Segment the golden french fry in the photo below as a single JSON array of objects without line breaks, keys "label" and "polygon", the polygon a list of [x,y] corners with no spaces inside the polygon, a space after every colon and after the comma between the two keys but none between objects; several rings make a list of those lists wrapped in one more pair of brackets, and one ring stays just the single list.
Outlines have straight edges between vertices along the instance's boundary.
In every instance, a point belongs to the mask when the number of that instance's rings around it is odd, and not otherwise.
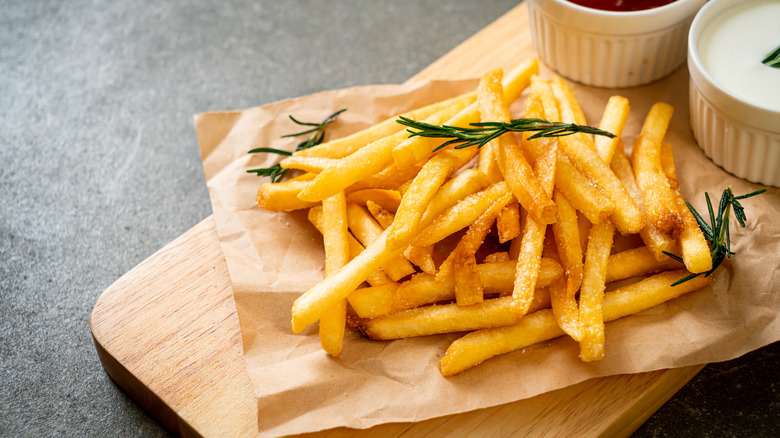
[{"label": "golden french fry", "polygon": [[[615,207],[613,202],[599,191],[571,162],[565,154],[559,153],[556,164],[555,177],[555,187],[565,195],[575,209],[584,213],[592,223],[600,223],[611,215]],[[533,77],[531,83],[531,92],[526,111],[528,117],[539,117],[544,116],[547,120],[558,121],[561,117],[553,91],[549,83],[537,77]],[[540,147],[545,143],[539,142],[527,142],[525,150],[529,151],[534,160],[544,150]],[[554,138],[547,141],[558,141]]]},{"label": "golden french fry", "polygon": [[515,200],[513,200],[502,209],[497,218],[496,225],[499,243],[503,243],[512,240],[521,234],[520,220],[520,212],[519,203]]},{"label": "golden french fry", "polygon": [[[324,222],[322,218],[322,206],[319,205],[309,209],[308,216],[309,221],[323,234],[325,230],[324,226]],[[372,286],[378,286],[394,282],[380,269],[369,274],[365,281]],[[351,234],[348,234],[348,241],[350,260],[358,256],[364,249],[363,245]]]},{"label": "golden french fry", "polygon": [[437,278],[443,278],[451,275],[460,267],[458,262],[462,260],[463,254],[475,254],[482,244],[498,214],[511,200],[513,195],[507,193],[493,203],[472,223],[457,245],[440,267]]},{"label": "golden french fry", "polygon": [[372,216],[383,229],[387,228],[392,224],[394,219],[394,215],[372,200],[368,200],[366,204],[366,208],[368,209]]},{"label": "golden french fry", "polygon": [[308,208],[312,207],[318,204],[317,202],[309,202],[300,200],[297,195],[310,182],[305,180],[289,180],[284,182],[272,183],[265,183],[259,189],[256,198],[257,205],[266,210],[271,211],[290,211]]},{"label": "golden french fry", "polygon": [[454,205],[462,199],[487,187],[488,182],[485,176],[479,171],[472,169],[467,169],[451,179],[442,186],[430,202],[424,213],[420,223],[420,228],[424,228],[443,212]]},{"label": "golden french fry", "polygon": [[470,225],[492,205],[499,199],[509,193],[509,188],[506,182],[499,182],[481,191],[468,196],[436,217],[431,224],[422,229],[413,242],[416,246],[431,246],[446,237]]},{"label": "golden french fry", "polygon": [[605,281],[607,283],[634,277],[642,276],[662,271],[674,269],[681,269],[683,266],[675,260],[665,255],[663,260],[659,261],[647,246],[637,248],[633,248],[610,255],[608,260]]},{"label": "golden french fry", "polygon": [[395,256],[399,255],[400,251],[386,251],[385,243],[386,231],[381,234],[356,257],[332,276],[326,278],[297,298],[293,304],[291,311],[292,317],[292,329],[294,333],[298,333],[306,327],[318,320],[324,311],[331,305],[339,300],[344,299],[375,271],[380,268]]},{"label": "golden french fry", "polygon": [[[614,204],[614,209],[611,216],[614,224],[622,234],[637,234],[645,225],[645,217],[628,192],[606,162],[598,155],[593,147],[592,137],[578,134],[560,137],[558,142],[561,149],[566,155],[574,166],[595,183],[607,194]],[[559,77],[555,77],[551,85],[561,110],[561,121],[565,123],[581,123],[577,117],[581,112],[571,89]]]},{"label": "golden french fry", "polygon": [[[401,131],[364,146],[346,157],[340,159],[338,163],[327,168],[320,172],[311,183],[299,193],[299,198],[308,201],[317,201],[325,198],[358,182],[374,175],[389,167],[395,167],[392,155],[393,147],[403,141],[409,134],[405,131]],[[461,101],[453,104],[426,118],[424,122],[437,125],[447,120],[471,102]]]},{"label": "golden french fry", "polygon": [[661,151],[661,160],[665,175],[667,176],[673,189],[683,223],[683,228],[678,238],[678,244],[686,269],[693,273],[702,273],[712,270],[712,258],[709,246],[695,218],[685,202],[678,188],[676,169],[672,152],[672,146],[668,143],[663,143]]},{"label": "golden french fry", "polygon": [[459,252],[456,258],[456,262],[460,268],[454,271],[454,284],[456,304],[461,307],[474,305],[483,301],[483,290],[476,260],[474,254],[468,254],[463,252]]},{"label": "golden french fry", "polygon": [[[348,225],[353,234],[361,243],[367,247],[380,237],[385,239],[386,233],[377,222],[373,219],[368,211],[364,208],[355,204],[347,204],[347,211]],[[389,258],[388,262],[382,265],[382,269],[392,280],[397,281],[415,272],[411,264],[399,253]]]},{"label": "golden french fry", "polygon": [[426,208],[438,190],[446,181],[449,176],[461,167],[473,157],[475,152],[472,148],[457,150],[445,150],[431,158],[413,180],[401,201],[395,222],[392,226],[388,236],[388,248],[395,249],[407,246],[413,239],[419,230],[419,225]]},{"label": "golden french fry", "polygon": [[[482,301],[482,289],[474,255],[482,244],[498,214],[512,200],[512,195],[507,193],[498,200],[485,211],[471,226],[447,259],[443,263],[437,276],[455,275],[455,294],[458,305],[466,306]],[[468,281],[477,282],[470,285]]]},{"label": "golden french fry", "polygon": [[[492,357],[520,349],[564,335],[551,310],[541,310],[524,316],[516,325],[497,328],[479,330],[468,334],[452,343],[440,362],[440,371],[443,376],[451,376],[464,371]],[[603,316],[605,321],[612,321],[648,309],[685,294],[703,288],[711,283],[711,277],[700,276],[673,287],[670,284],[690,274],[686,271],[668,271],[604,294]]]},{"label": "golden french fry", "polygon": [[582,329],[582,336],[579,342],[580,346],[580,357],[583,361],[588,362],[602,359],[604,355],[604,329],[603,304],[605,283],[608,261],[613,240],[615,228],[611,222],[607,221],[591,227],[585,258],[583,280],[579,300],[579,318]]},{"label": "golden french fry", "polygon": [[[323,236],[325,255],[325,264],[326,276],[332,275],[347,263],[350,259],[348,239],[349,233],[347,227],[346,198],[342,191],[322,201]],[[325,310],[320,318],[319,334],[321,346],[325,351],[333,356],[340,356],[342,349],[344,332],[346,323],[346,301],[342,299],[334,303]]]},{"label": "golden french fry", "polygon": [[665,260],[667,257],[663,251],[670,252],[674,251],[675,245],[675,240],[660,231],[647,217],[642,195],[636,182],[631,164],[625,154],[622,145],[614,151],[611,163],[611,167],[615,173],[629,192],[641,210],[645,213],[646,225],[639,233],[642,239],[652,252],[657,260]]},{"label": "golden french fry", "polygon": [[373,287],[360,288],[349,294],[347,300],[360,318],[374,318],[390,314],[396,311],[393,305],[395,298],[395,292],[399,285],[395,282],[391,282],[386,284]]},{"label": "golden french fry", "polygon": [[366,205],[369,200],[374,202],[386,210],[395,213],[399,207],[401,201],[401,197],[398,191],[385,189],[366,189],[347,193],[347,202],[362,205]]},{"label": "golden french fry", "polygon": [[412,263],[420,268],[424,273],[436,274],[436,263],[434,260],[434,253],[435,249],[431,246],[421,247],[411,245],[403,250],[403,255]]},{"label": "golden french fry", "polygon": [[285,158],[279,162],[281,167],[288,169],[300,170],[308,172],[317,173],[330,166],[335,165],[338,161],[338,159],[318,157],[302,157],[293,155]]},{"label": "golden french fry", "polygon": [[[491,142],[496,145],[496,158],[502,175],[509,185],[512,192],[522,206],[544,225],[555,221],[555,205],[538,180],[531,167],[521,151],[520,145],[513,133],[508,133],[499,137]],[[506,101],[504,99],[501,81],[502,74],[501,70],[497,69],[483,75],[478,91],[478,103],[482,122],[509,122],[511,118]]]},{"label": "golden french fry", "polygon": [[557,190],[553,193],[557,208],[557,221],[552,226],[553,235],[559,257],[566,274],[568,294],[573,297],[577,290],[579,290],[582,281],[583,269],[583,254],[580,236],[579,225],[576,211],[571,205],[566,197]]},{"label": "golden french fry", "polygon": [[[560,119],[555,120],[567,123],[575,123],[581,125],[587,125],[586,119],[572,88],[560,77],[556,75],[548,80],[558,105],[560,115]],[[583,133],[575,133],[567,137],[591,150],[595,150],[593,139],[591,135]]]},{"label": "golden french fry", "polygon": [[402,170],[398,170],[394,165],[392,165],[376,174],[350,185],[346,191],[350,192],[369,189],[380,189],[397,190],[402,193],[401,187],[406,184],[415,177],[421,170],[421,166],[414,166],[408,167]]},{"label": "golden french fry", "polygon": [[[526,314],[529,310],[534,294],[547,226],[532,215],[527,215],[525,222],[525,226],[519,250],[517,268],[515,275],[513,294],[515,305],[515,310],[522,315]],[[557,143],[547,143],[548,149],[543,151],[537,158],[534,171],[546,195],[552,196],[557,157]]]},{"label": "golden french fry", "polygon": [[429,105],[387,119],[368,128],[347,136],[322,143],[310,148],[297,151],[292,156],[309,157],[343,158],[365,146],[381,139],[405,130],[404,126],[397,123],[398,118],[402,116],[415,120],[421,120],[462,101],[474,102],[476,98],[476,92],[471,92]]},{"label": "golden french fry", "polygon": [[522,317],[511,309],[512,305],[512,297],[501,297],[488,300],[469,306],[460,306],[456,304],[449,304],[420,307],[373,319],[354,320],[352,325],[363,334],[372,340],[387,340],[475,330],[512,325],[518,323]]},{"label": "golden french fry", "polygon": [[[422,273],[414,275],[411,279],[401,282],[396,292],[397,304],[397,309],[408,309],[442,301],[454,300],[455,296],[453,277],[448,276],[438,281],[434,275]],[[484,294],[511,293],[516,265],[515,261],[477,264],[479,276]],[[547,287],[556,278],[560,277],[563,273],[561,266],[554,260],[543,257],[537,282],[537,289]]]},{"label": "golden french fry", "polygon": [[487,255],[484,260],[484,263],[490,263],[507,262],[511,260],[507,251],[503,251],[492,253]]},{"label": "golden french fry", "polygon": [[682,230],[683,226],[675,196],[667,178],[663,172],[660,155],[662,142],[674,110],[671,105],[660,102],[653,105],[645,120],[640,134],[634,144],[631,158],[635,176],[642,195],[648,218],[663,233],[676,238]]},{"label": "golden french fry", "polygon": [[578,342],[582,339],[582,333],[577,302],[574,295],[567,292],[567,283],[564,278],[560,278],[553,281],[549,288],[552,309],[554,317],[558,325],[564,332]]},{"label": "golden french fry", "polygon": [[594,145],[597,153],[605,163],[611,163],[614,152],[617,147],[622,147],[620,140],[621,135],[629,116],[630,110],[629,101],[624,97],[615,95],[611,97],[608,101],[598,128],[615,134],[615,138],[609,138],[605,136],[595,136],[594,141]]}]

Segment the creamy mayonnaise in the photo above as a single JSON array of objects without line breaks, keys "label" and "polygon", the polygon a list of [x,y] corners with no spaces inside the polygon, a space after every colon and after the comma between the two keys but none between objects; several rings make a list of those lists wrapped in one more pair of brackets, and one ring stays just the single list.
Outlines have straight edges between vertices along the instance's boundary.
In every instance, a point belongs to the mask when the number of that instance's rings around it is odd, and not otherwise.
[{"label": "creamy mayonnaise", "polygon": [[709,23],[702,33],[699,46],[702,64],[707,71],[723,88],[753,104],[780,111],[780,68],[772,68],[760,62],[780,44],[780,0],[741,1],[737,6],[724,11]]}]

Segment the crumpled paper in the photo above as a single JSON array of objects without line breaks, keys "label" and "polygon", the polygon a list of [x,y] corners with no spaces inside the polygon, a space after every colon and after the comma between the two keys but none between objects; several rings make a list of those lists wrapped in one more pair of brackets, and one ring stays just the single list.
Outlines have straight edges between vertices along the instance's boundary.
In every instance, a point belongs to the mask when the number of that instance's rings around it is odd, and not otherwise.
[{"label": "crumpled paper", "polygon": [[[229,269],[242,332],[246,366],[256,394],[260,435],[271,436],[309,432],[338,427],[367,428],[380,423],[417,421],[511,402],[602,376],[640,372],[728,360],[780,339],[780,295],[775,290],[780,281],[780,190],[771,187],[767,193],[744,201],[748,218],[746,229],[731,225],[732,249],[737,255],[718,270],[713,285],[642,313],[606,324],[606,359],[589,364],[578,360],[578,346],[573,340],[561,338],[498,357],[454,377],[443,378],[438,371],[438,361],[457,334],[383,342],[369,341],[347,329],[342,357],[332,358],[320,349],[316,325],[294,335],[290,327],[290,310],[293,300],[324,277],[324,253],[319,233],[308,222],[305,211],[273,214],[255,206],[255,194],[263,180],[245,170],[275,164],[277,156],[246,153],[250,148],[262,146],[292,150],[299,140],[279,137],[301,130],[286,117],[290,114],[303,121],[319,121],[340,108],[348,108],[328,130],[329,139],[342,136],[404,111],[475,89],[476,81],[436,81],[398,85],[368,86],[325,92],[238,111],[207,113],[196,116],[196,126],[220,241]],[[739,195],[764,187],[734,177],[710,162],[697,146],[688,123],[688,75],[684,67],[670,77],[645,87],[615,91],[572,84],[590,123],[597,123],[609,96],[620,93],[631,100],[631,116],[624,132],[624,143],[630,148],[651,105],[658,100],[672,104],[676,110],[666,140],[673,144],[682,194],[700,211],[706,211],[704,191],[717,198],[728,184]]]}]

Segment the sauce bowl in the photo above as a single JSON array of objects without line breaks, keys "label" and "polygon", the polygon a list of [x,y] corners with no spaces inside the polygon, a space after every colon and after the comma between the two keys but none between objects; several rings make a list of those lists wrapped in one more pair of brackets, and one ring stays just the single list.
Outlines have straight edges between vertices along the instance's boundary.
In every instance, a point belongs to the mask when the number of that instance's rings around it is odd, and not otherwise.
[{"label": "sauce bowl", "polygon": [[[688,66],[690,73],[690,121],[693,133],[700,147],[712,161],[730,173],[753,182],[780,187],[780,69],[762,65],[762,59],[780,44],[780,26],[776,25],[780,13],[780,0],[712,0],[698,13],[691,26],[688,47]],[[761,26],[768,21],[769,26]]]},{"label": "sauce bowl", "polygon": [[563,77],[586,85],[610,88],[634,87],[655,81],[673,72],[685,62],[688,30],[693,17],[706,0],[676,0],[664,6],[639,11],[619,12],[609,11],[580,6],[566,0],[527,0],[533,47],[543,62]]}]

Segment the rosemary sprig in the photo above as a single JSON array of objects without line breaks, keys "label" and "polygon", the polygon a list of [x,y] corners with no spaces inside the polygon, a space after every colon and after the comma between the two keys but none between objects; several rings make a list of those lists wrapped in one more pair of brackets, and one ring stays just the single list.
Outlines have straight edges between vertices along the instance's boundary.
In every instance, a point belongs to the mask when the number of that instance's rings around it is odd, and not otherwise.
[{"label": "rosemary sprig", "polygon": [[771,52],[762,61],[765,65],[776,68],[780,68],[780,45]]},{"label": "rosemary sprig", "polygon": [[494,139],[508,132],[515,132],[538,131],[528,139],[533,139],[543,137],[556,137],[570,135],[579,132],[606,136],[614,139],[614,134],[593,127],[571,123],[551,122],[543,119],[531,118],[514,119],[509,122],[489,122],[471,123],[472,128],[459,127],[446,125],[439,126],[417,121],[402,116],[396,121],[400,124],[409,127],[410,137],[446,138],[450,139],[438,147],[433,151],[455,144],[454,149],[459,149],[474,146],[480,148]]},{"label": "rosemary sprig", "polygon": [[[282,136],[281,138],[287,138],[310,134],[308,138],[297,145],[295,151],[307,149],[319,144],[324,140],[325,132],[326,127],[334,121],[346,109],[342,109],[326,117],[321,123],[301,122],[289,114],[289,118],[295,123],[302,126],[312,126],[313,128],[297,133]],[[254,173],[260,176],[265,176],[270,177],[271,182],[277,182],[282,180],[289,169],[282,168],[278,163],[271,167],[254,169],[247,170],[247,173]],[[291,152],[274,148],[260,147],[249,150],[248,153],[272,153],[284,156],[291,156]]]},{"label": "rosemary sprig", "polygon": [[[703,273],[691,274],[673,283],[672,287],[701,275],[710,276],[726,258],[736,254],[730,250],[730,239],[729,224],[731,209],[733,208],[735,216],[740,226],[745,227],[746,217],[744,209],[739,200],[752,197],[767,191],[763,189],[739,196],[735,196],[729,186],[723,193],[719,203],[717,217],[713,210],[709,194],[705,192],[710,222],[709,225],[689,202],[685,203],[695,218],[705,238],[711,246],[712,269]],[[682,263],[683,261],[679,256],[663,251],[666,255]]]}]

